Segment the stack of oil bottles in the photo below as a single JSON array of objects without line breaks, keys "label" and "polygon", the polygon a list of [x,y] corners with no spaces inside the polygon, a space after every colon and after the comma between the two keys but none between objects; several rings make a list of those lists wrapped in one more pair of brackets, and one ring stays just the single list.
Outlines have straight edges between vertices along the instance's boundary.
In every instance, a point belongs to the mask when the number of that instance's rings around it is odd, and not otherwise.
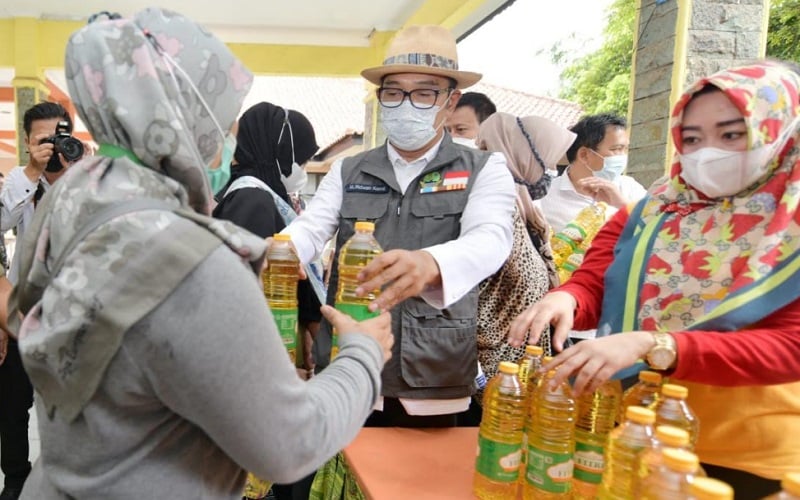
[{"label": "stack of oil bottles", "polygon": [[557,232],[551,231],[552,236],[550,241],[554,260],[559,279],[562,284],[569,280],[575,270],[581,265],[583,258],[593,239],[604,223],[606,217],[607,205],[602,202],[598,202],[582,209],[573,220],[568,223],[563,229]]},{"label": "stack of oil bottles", "polygon": [[519,364],[502,362],[498,374],[488,383],[483,400],[483,417],[480,425],[473,491],[479,499],[598,499],[602,500],[716,498],[732,500],[730,486],[705,477],[697,456],[692,452],[699,430],[699,422],[686,401],[688,390],[679,384],[663,383],[660,373],[645,370],[639,374],[639,382],[623,393],[619,380],[608,381],[593,392],[575,398],[568,380],[556,384],[557,369],[544,372],[539,368],[548,362],[537,347],[529,346]]}]

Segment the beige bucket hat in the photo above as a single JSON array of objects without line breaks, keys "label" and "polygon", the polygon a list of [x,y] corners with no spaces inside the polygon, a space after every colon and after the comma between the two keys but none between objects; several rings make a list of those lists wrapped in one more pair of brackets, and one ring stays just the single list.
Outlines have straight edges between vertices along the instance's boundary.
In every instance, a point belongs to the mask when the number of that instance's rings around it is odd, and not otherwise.
[{"label": "beige bucket hat", "polygon": [[456,81],[456,88],[461,89],[469,87],[478,82],[483,76],[479,73],[458,70],[458,62],[456,42],[455,38],[450,31],[443,27],[436,25],[414,25],[403,29],[396,34],[389,47],[382,65],[362,70],[361,75],[375,85],[380,85],[383,78],[387,75],[401,73],[421,73],[451,78]]}]

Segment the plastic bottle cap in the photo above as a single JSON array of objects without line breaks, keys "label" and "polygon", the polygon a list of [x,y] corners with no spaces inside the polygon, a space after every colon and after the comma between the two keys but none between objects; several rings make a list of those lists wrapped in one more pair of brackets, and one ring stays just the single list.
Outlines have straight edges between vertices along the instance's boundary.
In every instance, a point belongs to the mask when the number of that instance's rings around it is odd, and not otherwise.
[{"label": "plastic bottle cap", "polygon": [[684,447],[688,445],[690,440],[690,435],[686,430],[667,425],[661,425],[656,427],[655,436],[658,441],[665,446],[672,447]]},{"label": "plastic bottle cap", "polygon": [[357,221],[355,224],[355,230],[358,231],[363,231],[374,232],[374,230],[375,226],[373,222],[365,221]]},{"label": "plastic bottle cap", "polygon": [[679,472],[690,473],[696,471],[699,464],[699,460],[696,454],[693,453],[686,450],[674,448],[666,448],[663,452],[664,465],[670,469]]},{"label": "plastic bottle cap", "polygon": [[273,239],[276,241],[291,241],[291,237],[290,234],[279,233],[275,233],[277,234],[274,234]]},{"label": "plastic bottle cap", "polygon": [[527,345],[525,349],[526,354],[528,354],[534,356],[540,356],[543,354],[543,350],[540,346],[532,345]]},{"label": "plastic bottle cap", "polygon": [[653,371],[645,370],[639,373],[639,380],[642,381],[654,384],[662,384],[662,376],[658,373]]},{"label": "plastic bottle cap", "polygon": [[723,481],[707,477],[696,477],[690,485],[689,490],[691,495],[698,500],[733,500],[734,496],[734,491],[732,487]]},{"label": "plastic bottle cap", "polygon": [[655,422],[656,416],[653,411],[643,407],[637,406],[629,406],[626,410],[626,420],[630,420],[637,423],[642,424],[652,424]]},{"label": "plastic bottle cap", "polygon": [[686,387],[674,384],[664,384],[662,387],[662,395],[668,397],[680,399],[686,399],[688,395],[688,390]]},{"label": "plastic bottle cap", "polygon": [[550,362],[553,358],[552,356],[544,356],[543,359],[543,364],[546,363]]},{"label": "plastic bottle cap", "polygon": [[781,485],[782,489],[789,493],[793,495],[800,496],[800,472],[796,472],[794,473],[788,473],[782,478]]},{"label": "plastic bottle cap", "polygon": [[499,371],[503,373],[510,374],[517,374],[519,370],[519,365],[512,362],[504,361],[499,364]]}]

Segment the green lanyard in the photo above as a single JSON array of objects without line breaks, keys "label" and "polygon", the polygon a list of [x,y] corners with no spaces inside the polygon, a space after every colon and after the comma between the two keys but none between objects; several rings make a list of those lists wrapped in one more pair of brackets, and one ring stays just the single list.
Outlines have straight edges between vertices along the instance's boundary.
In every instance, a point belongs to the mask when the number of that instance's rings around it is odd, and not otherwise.
[{"label": "green lanyard", "polygon": [[143,162],[131,151],[114,145],[103,143],[105,144],[100,144],[96,154],[112,158],[127,158],[133,162],[141,166],[145,166]]}]

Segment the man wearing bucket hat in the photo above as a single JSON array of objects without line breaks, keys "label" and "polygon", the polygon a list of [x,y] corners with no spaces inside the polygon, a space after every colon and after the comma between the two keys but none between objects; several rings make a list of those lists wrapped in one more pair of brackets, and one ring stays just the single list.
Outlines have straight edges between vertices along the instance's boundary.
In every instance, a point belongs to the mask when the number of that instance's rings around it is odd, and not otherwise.
[{"label": "man wearing bucket hat", "polygon": [[[476,349],[477,285],[501,266],[511,251],[515,189],[503,156],[456,145],[442,127],[455,108],[462,90],[479,81],[481,74],[458,70],[456,42],[450,31],[438,26],[410,26],[400,31],[392,41],[382,65],[364,70],[361,75],[376,86],[380,118],[389,140],[381,146],[334,163],[305,212],[283,231],[290,234],[302,261],[307,262],[320,253],[325,242],[337,233],[336,252],[353,235],[355,221],[363,220],[375,222],[375,235],[385,252],[362,271],[360,291],[382,288],[381,296],[371,304],[370,309],[391,310],[396,341],[392,358],[383,371],[383,397],[366,424],[376,426],[455,426],[455,414],[467,409],[477,370]],[[331,325],[323,324],[314,349],[318,367],[329,362]],[[334,304],[339,272],[334,265],[328,291],[328,302]]]}]

